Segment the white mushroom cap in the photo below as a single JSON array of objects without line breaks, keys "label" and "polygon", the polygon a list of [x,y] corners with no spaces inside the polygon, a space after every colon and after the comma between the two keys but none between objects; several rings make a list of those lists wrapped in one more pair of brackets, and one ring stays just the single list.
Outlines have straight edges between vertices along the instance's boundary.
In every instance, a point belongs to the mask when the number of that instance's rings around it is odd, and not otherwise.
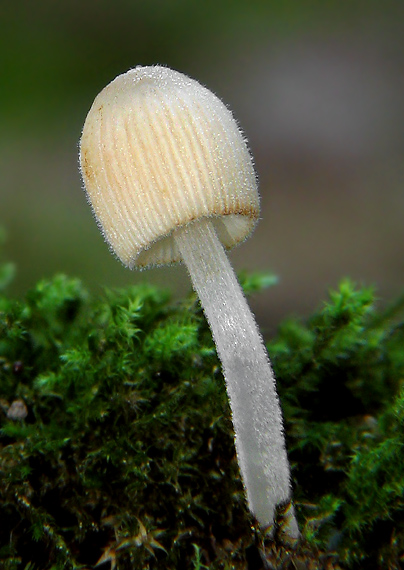
[{"label": "white mushroom cap", "polygon": [[135,68],[119,76],[103,89],[96,98],[86,118],[80,145],[80,164],[88,199],[104,236],[114,253],[130,268],[181,261],[181,256],[172,234],[176,229],[200,218],[209,217],[213,219],[217,235],[225,248],[231,248],[250,234],[259,216],[259,200],[256,177],[247,144],[231,112],[214,94],[194,80],[180,73],[161,66]]}]

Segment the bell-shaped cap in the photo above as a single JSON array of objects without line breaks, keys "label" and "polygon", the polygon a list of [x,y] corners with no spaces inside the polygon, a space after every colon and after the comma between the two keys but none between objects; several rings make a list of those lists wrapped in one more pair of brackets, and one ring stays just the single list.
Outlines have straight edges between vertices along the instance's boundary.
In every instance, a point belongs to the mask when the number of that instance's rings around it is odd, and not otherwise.
[{"label": "bell-shaped cap", "polygon": [[80,163],[87,196],[102,232],[111,249],[125,265],[131,268],[178,261],[182,258],[171,235],[176,229],[202,217],[212,217],[218,236],[225,248],[230,248],[246,238],[253,228],[259,216],[259,199],[254,168],[246,142],[231,112],[214,94],[194,80],[180,73],[161,66],[135,68],[119,76],[103,89],[96,98],[86,118],[80,144]]}]

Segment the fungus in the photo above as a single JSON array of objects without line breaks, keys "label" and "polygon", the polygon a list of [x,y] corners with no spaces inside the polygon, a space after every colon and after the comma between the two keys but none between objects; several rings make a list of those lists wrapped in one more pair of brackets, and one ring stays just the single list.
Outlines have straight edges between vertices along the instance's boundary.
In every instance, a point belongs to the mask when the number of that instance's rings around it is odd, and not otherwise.
[{"label": "fungus", "polygon": [[[103,89],[96,98],[86,118],[80,143],[80,165],[88,200],[104,237],[111,249],[124,265],[132,269],[184,261],[210,326],[222,365],[231,407],[237,456],[250,510],[263,527],[273,524],[276,507],[291,500],[290,469],[286,451],[281,410],[272,369],[261,335],[225,251],[244,240],[252,231],[259,217],[259,199],[256,176],[247,144],[231,112],[215,95],[196,81],[180,73],[161,66],[139,66],[119,76]],[[298,538],[299,532],[292,505],[286,511],[284,529],[289,536]]]}]

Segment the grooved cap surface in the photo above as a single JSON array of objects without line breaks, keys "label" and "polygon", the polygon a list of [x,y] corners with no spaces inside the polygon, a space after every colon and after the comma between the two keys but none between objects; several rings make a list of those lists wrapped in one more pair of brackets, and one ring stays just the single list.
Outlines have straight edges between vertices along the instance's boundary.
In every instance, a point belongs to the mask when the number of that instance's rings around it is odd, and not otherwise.
[{"label": "grooved cap surface", "polygon": [[178,72],[159,66],[137,67],[118,77],[105,87],[96,98],[86,118],[80,143],[80,164],[88,199],[104,236],[114,253],[130,268],[180,261],[181,256],[171,235],[177,228],[203,217],[212,217],[220,240],[229,249],[247,237],[252,230],[259,215],[259,200],[256,178],[251,157],[244,139],[230,111],[214,94],[194,80]]}]

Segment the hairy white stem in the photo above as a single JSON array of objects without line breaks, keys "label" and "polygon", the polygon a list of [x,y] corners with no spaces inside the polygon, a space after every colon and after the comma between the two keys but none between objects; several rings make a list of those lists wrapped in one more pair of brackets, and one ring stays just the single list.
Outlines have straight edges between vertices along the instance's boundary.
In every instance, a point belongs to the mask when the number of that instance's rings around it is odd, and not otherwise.
[{"label": "hairy white stem", "polygon": [[[191,279],[211,328],[219,357],[222,363],[232,414],[238,460],[247,495],[249,508],[263,527],[273,523],[276,505],[289,502],[291,496],[290,479],[290,468],[286,452],[281,410],[276,390],[275,380],[264,343],[235,274],[211,222],[206,218],[177,230],[174,237],[190,274]],[[292,505],[285,521],[285,530],[290,536],[298,538],[299,533]]]}]

